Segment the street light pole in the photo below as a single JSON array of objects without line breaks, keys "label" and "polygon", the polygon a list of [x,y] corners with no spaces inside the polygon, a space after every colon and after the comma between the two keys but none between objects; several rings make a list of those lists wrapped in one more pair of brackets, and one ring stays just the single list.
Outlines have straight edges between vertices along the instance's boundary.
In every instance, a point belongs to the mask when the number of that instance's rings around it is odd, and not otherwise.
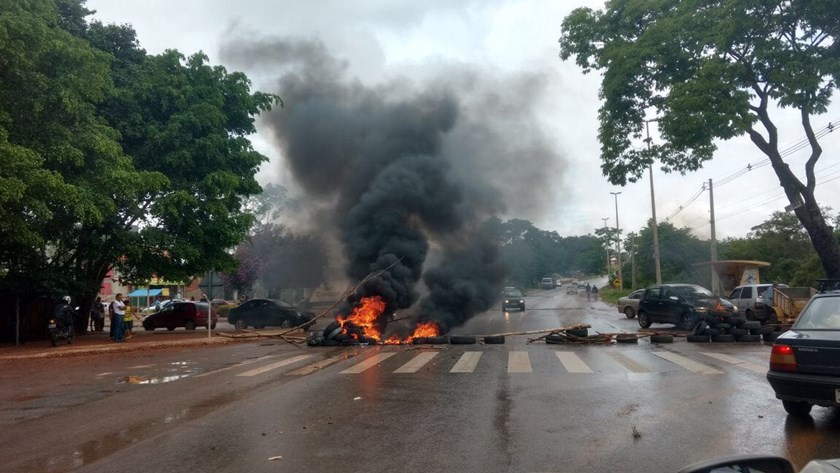
[{"label": "street light pole", "polygon": [[608,231],[607,222],[610,218],[601,218],[604,222],[604,226],[605,236],[607,243],[605,246],[606,252],[606,257],[605,261],[606,261],[605,267],[606,271],[606,275],[609,276],[609,248]]},{"label": "street light pole", "polygon": [[[662,282],[660,264],[660,256],[658,234],[658,226],[656,217],[654,187],[652,165],[652,160],[649,164],[650,189],[651,197],[653,243],[655,268],[656,283],[661,284]],[[650,150],[651,142],[649,132],[649,123],[652,121],[658,121],[658,119],[652,119],[648,120],[645,120],[647,149]]]},{"label": "street light pole", "polygon": [[617,200],[617,196],[622,192],[609,192],[614,196],[615,200],[616,220],[616,235],[617,257],[618,268],[617,273],[618,280],[619,284],[618,288],[623,290],[623,283],[622,264],[621,257],[620,234],[620,229],[619,222]]}]

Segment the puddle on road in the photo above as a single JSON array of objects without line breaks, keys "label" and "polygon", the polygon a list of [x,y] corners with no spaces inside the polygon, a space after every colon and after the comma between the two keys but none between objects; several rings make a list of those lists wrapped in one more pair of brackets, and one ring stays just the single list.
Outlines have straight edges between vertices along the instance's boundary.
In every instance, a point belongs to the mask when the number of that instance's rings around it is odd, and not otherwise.
[{"label": "puddle on road", "polygon": [[[166,370],[171,374],[167,374],[155,376],[148,376],[132,375],[124,376],[118,379],[117,384],[127,384],[144,385],[161,384],[178,380],[200,373],[202,370],[192,367],[197,363],[186,361],[179,361],[168,363],[172,368]],[[145,365],[149,367],[154,365]]]}]

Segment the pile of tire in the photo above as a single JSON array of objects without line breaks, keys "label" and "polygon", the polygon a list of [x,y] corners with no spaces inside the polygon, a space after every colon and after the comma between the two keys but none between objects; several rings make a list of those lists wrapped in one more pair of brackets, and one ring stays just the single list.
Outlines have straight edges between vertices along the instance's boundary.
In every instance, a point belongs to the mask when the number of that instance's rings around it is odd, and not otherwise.
[{"label": "pile of tire", "polygon": [[547,344],[562,344],[576,341],[588,337],[588,329],[584,328],[580,329],[569,329],[562,332],[552,332],[543,338]]},{"label": "pile of tire", "polygon": [[691,335],[687,336],[687,342],[698,343],[713,342],[718,343],[739,342],[752,343],[764,341],[772,341],[781,334],[773,325],[762,326],[760,321],[744,321],[736,316],[721,320],[710,317],[700,321],[695,325]]}]

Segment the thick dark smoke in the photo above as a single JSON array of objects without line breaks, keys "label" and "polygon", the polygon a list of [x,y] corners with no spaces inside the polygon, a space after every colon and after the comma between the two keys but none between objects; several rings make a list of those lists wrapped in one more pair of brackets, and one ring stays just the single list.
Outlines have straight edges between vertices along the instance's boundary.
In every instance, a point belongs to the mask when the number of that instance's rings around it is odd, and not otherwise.
[{"label": "thick dark smoke", "polygon": [[[285,108],[273,112],[265,119],[292,173],[312,201],[331,203],[333,223],[339,230],[348,262],[347,275],[357,282],[369,274],[387,268],[379,277],[369,280],[350,302],[351,307],[361,296],[381,295],[388,304],[384,317],[413,306],[418,320],[435,320],[446,330],[493,306],[505,275],[495,248],[472,231],[480,220],[511,207],[529,207],[540,201],[537,190],[549,180],[554,156],[528,113],[528,96],[541,81],[537,77],[482,81],[475,71],[453,68],[423,86],[397,80],[373,87],[345,77],[346,65],[332,57],[318,41],[275,40],[230,42],[221,51],[225,62],[244,69],[267,68],[278,74],[275,90],[285,101]],[[505,100],[482,89],[487,87],[506,87],[506,92],[523,95]],[[438,268],[424,268],[430,248],[443,254]],[[422,277],[429,293],[419,304],[417,286]],[[511,187],[534,196],[523,200]],[[515,180],[517,168],[526,183]]]}]

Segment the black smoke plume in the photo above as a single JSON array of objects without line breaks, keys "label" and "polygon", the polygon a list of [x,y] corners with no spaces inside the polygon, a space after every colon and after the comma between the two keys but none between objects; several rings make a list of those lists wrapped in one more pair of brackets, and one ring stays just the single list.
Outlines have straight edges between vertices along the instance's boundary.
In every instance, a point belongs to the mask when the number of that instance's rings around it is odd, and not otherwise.
[{"label": "black smoke plume", "polygon": [[[332,208],[330,219],[320,224],[337,226],[348,262],[347,275],[356,282],[373,272],[389,269],[366,283],[342,310],[346,312],[363,296],[380,295],[388,305],[380,323],[381,330],[394,311],[412,307],[418,320],[434,320],[446,331],[493,306],[505,275],[496,248],[473,231],[480,219],[503,212],[509,205],[533,207],[538,199],[523,199],[511,189],[532,194],[546,183],[553,155],[541,134],[530,129],[529,97],[541,81],[537,76],[498,82],[467,69],[455,68],[441,72],[440,77],[420,85],[404,80],[392,80],[374,87],[346,77],[347,64],[334,59],[318,41],[271,39],[232,41],[223,46],[222,56],[227,63],[251,69],[262,68],[278,75],[273,91],[283,97],[285,108],[272,112],[265,121],[291,172],[312,201]],[[487,90],[498,86],[523,94],[508,101]],[[424,269],[430,250],[441,253],[440,266]],[[419,303],[418,283],[422,277],[429,294]],[[531,182],[511,185],[517,170]]]}]

